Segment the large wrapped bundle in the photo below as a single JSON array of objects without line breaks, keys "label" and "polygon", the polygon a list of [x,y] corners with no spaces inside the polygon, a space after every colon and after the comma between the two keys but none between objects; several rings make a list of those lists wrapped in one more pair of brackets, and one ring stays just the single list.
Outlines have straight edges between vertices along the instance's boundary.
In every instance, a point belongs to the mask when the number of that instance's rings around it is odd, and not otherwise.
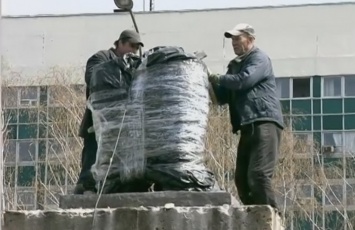
[{"label": "large wrapped bundle", "polygon": [[[103,98],[114,98],[121,91],[117,89],[105,91],[100,97],[96,97],[102,106],[92,106],[94,115],[94,124],[99,148],[96,162],[92,170],[97,181],[102,183],[107,172],[107,179],[103,187],[104,193],[121,192],[133,192],[146,191],[154,184],[155,191],[174,190],[205,191],[213,189],[215,185],[214,175],[204,166],[203,157],[205,149],[205,138],[209,108],[209,98],[207,72],[205,65],[193,55],[186,54],[182,48],[176,47],[156,47],[146,53],[140,66],[135,73],[129,93],[125,100],[111,100],[102,104]],[[110,66],[102,66],[101,72],[97,70],[96,75],[106,76]],[[113,72],[108,75],[118,74]],[[111,165],[110,160],[113,155]]]},{"label": "large wrapped bundle", "polygon": [[144,111],[144,147],[146,159],[146,178],[154,183],[156,188],[163,190],[210,190],[214,185],[214,175],[203,165],[203,157],[205,150],[204,140],[207,128],[209,105],[208,83],[207,70],[204,64],[194,56],[185,53],[183,49],[178,47],[157,47],[147,52],[142,64],[136,73],[132,88],[132,97],[143,105]]}]

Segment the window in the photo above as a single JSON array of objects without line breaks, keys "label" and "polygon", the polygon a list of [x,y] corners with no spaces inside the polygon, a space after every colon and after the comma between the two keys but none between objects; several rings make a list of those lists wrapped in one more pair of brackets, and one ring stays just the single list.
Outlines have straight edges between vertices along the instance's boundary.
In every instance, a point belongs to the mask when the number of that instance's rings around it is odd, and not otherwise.
[{"label": "window", "polygon": [[341,96],[341,77],[326,77],[324,78],[323,79],[323,96],[328,97],[336,97]]},{"label": "window", "polygon": [[345,98],[344,101],[344,113],[355,113],[355,98]]},{"label": "window", "polygon": [[4,142],[4,159],[6,163],[15,163],[16,159],[16,141],[12,140],[8,140]]},{"label": "window", "polygon": [[349,154],[354,155],[355,153],[355,132],[345,132],[344,135],[344,150],[346,154]]},{"label": "window", "polygon": [[36,160],[36,143],[33,141],[22,141],[20,142],[19,143],[19,162],[32,162]]},{"label": "window", "polygon": [[45,140],[40,140],[38,143],[38,161],[45,161],[46,159],[47,145],[47,141]]},{"label": "window", "polygon": [[343,110],[343,106],[342,99],[323,99],[322,102],[322,109],[324,114],[341,114]]},{"label": "window", "polygon": [[343,143],[342,133],[340,132],[333,133],[331,132],[326,132],[328,133],[323,133],[323,146],[332,146],[335,148],[335,152],[337,153],[341,153],[343,148],[342,149]]},{"label": "window", "polygon": [[54,163],[50,163],[48,164],[47,165],[47,180],[46,184],[51,185],[64,186],[66,181],[66,175],[64,166],[62,164]]},{"label": "window", "polygon": [[343,128],[343,116],[341,115],[325,115],[322,117],[323,123],[323,130],[342,130]]},{"label": "window", "polygon": [[32,187],[35,179],[36,171],[34,166],[19,166],[18,169],[17,180],[17,184],[18,186],[27,187]]},{"label": "window", "polygon": [[346,162],[346,169],[345,173],[346,173],[345,177],[348,179],[353,178],[355,177],[355,159],[351,156],[352,157],[347,157],[345,158]]},{"label": "window", "polygon": [[320,114],[321,112],[321,100],[313,100],[313,114]]},{"label": "window", "polygon": [[37,124],[35,125],[31,124],[29,125],[19,125],[18,139],[33,139],[37,138],[37,130],[38,126]]},{"label": "window", "polygon": [[293,130],[294,129],[296,131],[311,131],[312,129],[312,117],[310,116],[294,116],[292,119]]},{"label": "window", "polygon": [[57,162],[64,157],[63,148],[57,140],[53,139],[49,139],[48,142],[47,160],[50,161]]},{"label": "window", "polygon": [[4,123],[7,124],[16,124],[18,119],[17,118],[17,109],[8,109],[4,111]]},{"label": "window", "polygon": [[20,90],[20,105],[23,106],[37,106],[38,100],[38,87],[33,86],[35,87],[22,87]]},{"label": "window", "polygon": [[310,78],[299,78],[297,79],[293,79],[293,98],[299,98],[310,97]]},{"label": "window", "polygon": [[353,183],[347,183],[346,188],[346,195],[347,205],[355,205],[355,184]]},{"label": "window", "polygon": [[297,158],[292,161],[294,161],[294,165],[299,165],[303,167],[296,167],[293,173],[294,173],[294,178],[297,180],[308,180],[311,178],[313,178],[313,174],[314,170],[312,164],[312,158]]},{"label": "window", "polygon": [[50,208],[52,205],[54,208],[58,206],[59,200],[59,196],[64,194],[62,192],[63,189],[61,187],[57,186],[48,186],[49,190],[47,193],[45,202],[45,206],[48,208]]},{"label": "window", "polygon": [[45,86],[41,86],[40,89],[40,103],[42,106],[46,106],[47,105],[48,95],[47,93],[48,89],[46,88],[49,88]]},{"label": "window", "polygon": [[343,177],[343,173],[344,169],[343,164],[343,158],[325,157],[324,156],[323,161],[324,173],[327,179],[342,179]]},{"label": "window", "polygon": [[[311,230],[313,229],[312,220],[311,220],[308,218],[304,218],[305,214],[304,211],[296,211],[294,212],[293,221],[293,230]],[[290,229],[292,228],[288,228],[286,229]],[[308,214],[309,216],[309,213]]]},{"label": "window", "polygon": [[313,130],[321,130],[321,116],[313,116]]},{"label": "window", "polygon": [[296,189],[297,193],[297,197],[304,198],[311,198],[312,196],[312,185],[303,184],[303,185],[296,186],[298,187]]},{"label": "window", "polygon": [[321,76],[314,76],[312,77],[313,93],[313,97],[316,98],[320,98],[321,96]]},{"label": "window", "polygon": [[330,185],[326,188],[325,195],[325,205],[341,205],[343,202],[343,186],[341,185]]},{"label": "window", "polygon": [[287,114],[290,113],[290,100],[281,100],[281,106],[284,114],[285,113]]},{"label": "window", "polygon": [[8,88],[9,87],[4,87],[2,93],[2,102],[4,106],[5,107],[9,108],[10,107],[17,107],[18,91],[16,87]]},{"label": "window", "polygon": [[312,109],[311,100],[292,100],[292,113],[295,114],[310,114],[312,113]]},{"label": "window", "polygon": [[355,96],[355,76],[345,76],[345,96]]},{"label": "window", "polygon": [[[15,167],[5,167],[4,174],[4,179],[5,179],[4,181],[5,185],[4,187],[10,186],[13,187],[15,186],[15,175],[16,177]],[[13,195],[12,193],[11,195]]]},{"label": "window", "polygon": [[18,200],[17,201],[21,206],[30,207],[34,205],[35,201],[35,191],[33,189],[29,189],[25,188],[27,189],[17,189]]},{"label": "window", "polygon": [[324,216],[324,228],[320,228],[322,229],[329,230],[339,230],[344,229],[344,227],[345,223],[342,211],[338,210],[333,210],[335,211],[325,211]]},{"label": "window", "polygon": [[277,95],[278,93],[279,98],[288,98],[290,97],[290,93],[289,78],[277,78],[276,81],[277,91]]},{"label": "window", "polygon": [[295,133],[294,136],[294,153],[299,154],[311,154],[313,151],[313,137],[312,133]]},{"label": "window", "polygon": [[345,125],[344,129],[347,130],[354,130],[355,128],[355,115],[345,115],[344,118],[344,127]]},{"label": "window", "polygon": [[37,123],[38,121],[38,110],[36,109],[19,109],[19,123],[25,123],[23,124],[30,123]]},{"label": "window", "polygon": [[277,187],[275,192],[276,198],[278,202],[280,205],[284,205],[286,202],[286,206],[288,206],[292,205],[293,201],[293,187],[288,187],[287,184],[284,188],[284,186],[280,187]]}]

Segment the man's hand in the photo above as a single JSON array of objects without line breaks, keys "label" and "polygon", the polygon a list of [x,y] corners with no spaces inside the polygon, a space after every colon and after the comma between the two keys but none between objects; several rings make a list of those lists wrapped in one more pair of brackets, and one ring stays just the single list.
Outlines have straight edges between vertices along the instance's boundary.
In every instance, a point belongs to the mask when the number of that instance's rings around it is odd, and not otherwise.
[{"label": "man's hand", "polygon": [[214,74],[210,73],[208,76],[208,79],[211,84],[218,84],[219,80],[219,76],[220,77],[218,74]]}]

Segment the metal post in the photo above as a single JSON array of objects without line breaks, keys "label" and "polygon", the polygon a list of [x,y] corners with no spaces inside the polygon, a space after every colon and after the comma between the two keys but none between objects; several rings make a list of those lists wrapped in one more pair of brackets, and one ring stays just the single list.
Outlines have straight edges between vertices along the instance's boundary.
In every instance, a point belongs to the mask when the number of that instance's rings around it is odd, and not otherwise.
[{"label": "metal post", "polygon": [[[129,12],[131,16],[135,29],[137,33],[139,33],[138,26],[137,24],[133,13],[132,10],[129,10]],[[142,57],[142,50],[140,46],[139,51],[140,57]]]},{"label": "metal post", "polygon": [[150,11],[153,11],[154,9],[154,4],[155,6],[154,1],[155,0],[150,0]]},{"label": "metal post", "polygon": [[4,206],[5,208],[4,201],[4,194],[3,196],[4,190],[4,171],[3,150],[3,130],[4,126],[3,121],[2,100],[1,93],[2,95],[2,67],[1,69],[2,63],[2,38],[3,34],[2,29],[2,0],[0,0],[0,116],[1,114],[0,121],[0,171],[0,220],[0,230],[4,229],[3,228],[3,222]]}]

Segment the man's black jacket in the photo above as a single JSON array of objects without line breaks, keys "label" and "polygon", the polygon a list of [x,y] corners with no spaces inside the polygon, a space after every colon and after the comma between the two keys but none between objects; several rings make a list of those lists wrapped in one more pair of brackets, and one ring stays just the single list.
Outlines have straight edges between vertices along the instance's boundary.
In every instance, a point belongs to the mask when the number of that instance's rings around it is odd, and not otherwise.
[{"label": "man's black jacket", "polygon": [[[85,77],[86,87],[86,99],[88,99],[90,95],[90,87],[92,78],[92,74],[95,67],[97,67],[97,66],[119,58],[115,53],[113,49],[112,48],[108,50],[103,50],[99,51],[89,58],[86,65]],[[80,127],[79,132],[79,136],[84,137],[89,134],[88,133],[88,129],[92,126],[93,126],[92,114],[90,110],[86,107],[85,111]]]},{"label": "man's black jacket", "polygon": [[226,75],[221,75],[217,85],[213,85],[214,90],[219,104],[229,104],[230,116],[234,134],[243,126],[258,121],[271,121],[276,123],[282,128],[284,127],[280,101],[279,100],[277,95],[275,78],[270,58],[262,51],[255,46],[250,53],[245,57],[242,60],[234,59],[229,63]]}]

